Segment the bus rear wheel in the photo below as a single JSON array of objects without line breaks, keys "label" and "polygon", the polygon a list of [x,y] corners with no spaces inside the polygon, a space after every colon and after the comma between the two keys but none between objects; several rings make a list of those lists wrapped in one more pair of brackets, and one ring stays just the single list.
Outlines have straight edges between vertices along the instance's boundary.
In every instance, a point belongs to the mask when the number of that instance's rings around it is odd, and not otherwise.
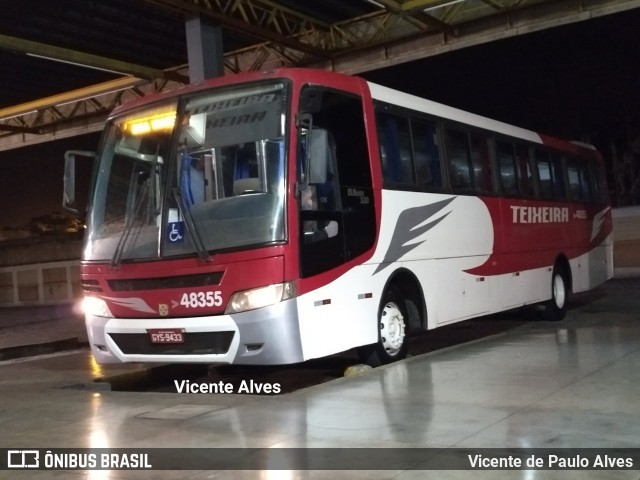
[{"label": "bus rear wheel", "polygon": [[358,348],[358,353],[362,362],[374,367],[391,363],[402,359],[406,357],[408,346],[406,331],[408,315],[405,301],[399,290],[391,285],[384,294],[378,314],[378,339],[377,343]]},{"label": "bus rear wheel", "polygon": [[566,313],[570,287],[565,271],[557,265],[556,266],[553,271],[551,285],[551,299],[544,303],[542,307],[541,315],[544,320],[557,321],[561,320],[565,317]]}]

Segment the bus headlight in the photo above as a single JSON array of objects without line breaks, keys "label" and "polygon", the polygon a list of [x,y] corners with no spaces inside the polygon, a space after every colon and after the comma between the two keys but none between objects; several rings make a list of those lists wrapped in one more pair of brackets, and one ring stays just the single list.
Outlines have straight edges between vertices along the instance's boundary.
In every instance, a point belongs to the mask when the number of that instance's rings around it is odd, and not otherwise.
[{"label": "bus headlight", "polygon": [[235,293],[231,298],[224,313],[228,314],[237,313],[264,307],[275,304],[287,299],[295,297],[295,286],[293,282],[284,282],[286,283],[276,284]]},{"label": "bus headlight", "polygon": [[82,308],[85,314],[99,317],[114,318],[107,304],[103,299],[96,297],[90,296],[85,297],[82,304]]}]

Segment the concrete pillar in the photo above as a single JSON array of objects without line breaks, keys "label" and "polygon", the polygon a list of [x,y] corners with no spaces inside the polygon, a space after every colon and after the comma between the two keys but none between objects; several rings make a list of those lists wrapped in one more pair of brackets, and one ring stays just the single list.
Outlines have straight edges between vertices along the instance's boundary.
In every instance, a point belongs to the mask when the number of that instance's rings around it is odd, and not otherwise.
[{"label": "concrete pillar", "polygon": [[195,83],[208,79],[224,75],[224,64],[222,34],[222,28],[204,19],[199,15],[194,15],[185,20],[190,82]]}]

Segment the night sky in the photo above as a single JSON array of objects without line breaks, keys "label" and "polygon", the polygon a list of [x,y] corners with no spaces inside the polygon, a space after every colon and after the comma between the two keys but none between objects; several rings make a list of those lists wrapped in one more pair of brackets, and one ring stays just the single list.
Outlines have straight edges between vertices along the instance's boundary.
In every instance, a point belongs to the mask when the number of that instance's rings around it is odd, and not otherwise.
[{"label": "night sky", "polygon": [[601,141],[601,137],[614,137],[624,133],[623,129],[640,123],[640,62],[638,46],[640,42],[640,8],[631,11],[558,27],[448,53],[440,56],[369,73],[364,75],[369,80],[466,110],[537,131],[569,139],[585,139],[595,143]]},{"label": "night sky", "polygon": [[[0,153],[0,195],[2,207],[0,209],[0,230],[3,226],[22,227],[27,226],[31,218],[62,211],[62,192],[65,151],[73,149],[95,151],[99,140],[99,134],[91,134],[16,149]],[[90,168],[85,168],[82,173],[86,183],[90,175]]]},{"label": "night sky", "polygon": [[[592,141],[610,162],[612,143],[624,148],[627,132],[630,128],[640,128],[640,65],[637,46],[640,42],[640,9],[498,41],[361,75],[372,81],[522,127],[565,138]],[[95,150],[100,135],[93,134],[0,153],[0,228],[5,225],[20,226],[28,224],[30,218],[61,210],[63,162],[64,151],[70,149]]]}]

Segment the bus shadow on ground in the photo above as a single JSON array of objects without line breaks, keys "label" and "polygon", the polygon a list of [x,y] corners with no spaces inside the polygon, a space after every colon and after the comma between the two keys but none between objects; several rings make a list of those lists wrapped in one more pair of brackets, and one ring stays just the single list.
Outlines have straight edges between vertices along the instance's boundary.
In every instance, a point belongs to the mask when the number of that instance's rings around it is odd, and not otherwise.
[{"label": "bus shadow on ground", "polygon": [[[217,365],[181,365],[175,364],[154,366],[134,373],[100,378],[95,381],[112,391],[177,393],[176,381],[189,380],[190,383],[215,383],[222,382],[233,385],[233,392],[240,392],[242,383],[251,381],[255,384],[279,384],[279,394],[290,393],[343,377],[348,368],[361,363],[355,350],[350,350],[338,354],[297,364],[269,366]],[[441,349],[458,345],[507,331],[527,323],[519,313],[509,312],[470,320],[415,335],[410,338],[408,356],[413,357]],[[273,393],[254,392],[248,394],[261,395],[273,395]]]}]

